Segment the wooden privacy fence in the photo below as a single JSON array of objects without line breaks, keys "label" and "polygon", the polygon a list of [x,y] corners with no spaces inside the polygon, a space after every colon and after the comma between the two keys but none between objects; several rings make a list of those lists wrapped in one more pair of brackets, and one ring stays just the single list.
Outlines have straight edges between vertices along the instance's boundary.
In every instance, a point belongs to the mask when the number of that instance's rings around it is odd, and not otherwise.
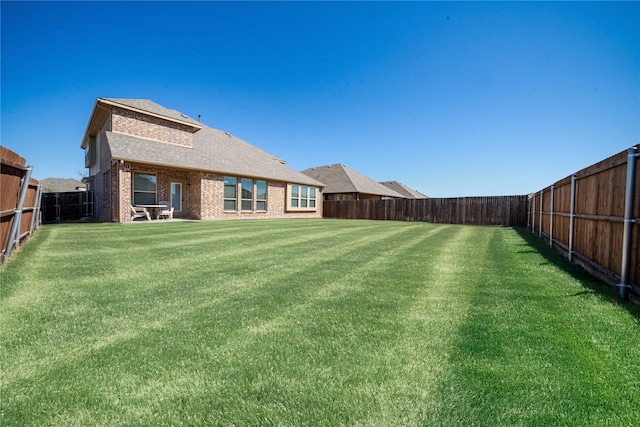
[{"label": "wooden privacy fence", "polygon": [[0,180],[0,242],[2,253],[0,257],[0,264],[10,257],[12,250],[18,247],[23,240],[31,236],[39,226],[40,188],[39,182],[30,178],[32,169],[30,166],[25,166],[26,160],[12,151],[0,146],[1,175]]},{"label": "wooden privacy fence", "polygon": [[525,227],[527,223],[527,210],[528,196],[524,195],[511,196],[477,197],[405,199],[323,201],[323,217],[328,218],[412,221],[439,223],[479,225],[506,226],[520,226]]},{"label": "wooden privacy fence", "polygon": [[638,150],[640,146],[636,146],[579,171],[530,196],[529,226],[539,237],[548,239],[551,245],[566,251],[569,259],[579,263],[608,283],[619,285],[621,298],[627,299],[629,290],[640,296],[640,173],[638,165]]}]

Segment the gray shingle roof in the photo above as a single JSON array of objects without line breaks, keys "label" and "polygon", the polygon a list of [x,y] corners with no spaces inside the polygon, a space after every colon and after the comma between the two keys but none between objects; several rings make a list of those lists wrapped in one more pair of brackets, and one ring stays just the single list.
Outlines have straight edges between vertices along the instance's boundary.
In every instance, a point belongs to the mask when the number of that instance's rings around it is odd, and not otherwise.
[{"label": "gray shingle roof", "polygon": [[302,173],[327,185],[323,191],[325,194],[332,193],[360,193],[391,197],[404,198],[404,196],[366,176],[342,164],[331,165],[315,167],[304,170]]},{"label": "gray shingle roof", "polygon": [[112,103],[119,104],[125,107],[130,107],[157,115],[166,117],[170,119],[189,123],[198,127],[202,127],[201,123],[183,114],[176,110],[166,108],[148,99],[137,99],[115,98],[99,98],[99,100],[104,100]]},{"label": "gray shingle roof", "polygon": [[421,199],[429,197],[415,190],[409,188],[403,184],[397,181],[386,181],[384,182],[379,182],[383,185],[401,194],[406,198]]},{"label": "gray shingle roof", "polygon": [[[226,132],[214,129],[193,121],[202,128],[193,134],[193,146],[189,147],[157,141],[116,132],[106,132],[106,143],[113,159],[171,167],[211,172],[236,176],[243,176],[322,187],[324,184],[285,165],[282,160]],[[110,101],[170,118],[176,118],[176,113],[183,122],[191,119],[174,110],[168,110],[148,100],[129,100],[102,98]]]}]

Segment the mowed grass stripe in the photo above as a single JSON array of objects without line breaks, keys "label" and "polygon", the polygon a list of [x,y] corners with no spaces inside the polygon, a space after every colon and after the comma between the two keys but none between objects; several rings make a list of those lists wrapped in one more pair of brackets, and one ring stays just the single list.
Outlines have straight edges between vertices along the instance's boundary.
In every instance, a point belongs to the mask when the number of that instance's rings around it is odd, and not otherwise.
[{"label": "mowed grass stripe", "polygon": [[[376,273],[385,269],[383,260],[374,259],[362,266],[354,265],[347,274],[327,276],[327,282],[322,280],[302,298],[285,298],[278,292],[278,302],[263,313],[252,313],[246,326],[233,332],[232,339],[209,351],[217,357],[203,360],[207,367],[192,367],[190,378],[195,383],[204,381],[208,386],[201,388],[203,394],[196,401],[202,404],[215,395],[218,409],[210,414],[215,420],[230,416],[240,424],[254,424],[262,420],[275,420],[284,406],[293,417],[296,413],[301,422],[310,417],[332,423],[358,415],[359,411],[370,407],[362,404],[361,396],[354,398],[353,386],[344,385],[344,381],[355,381],[362,369],[368,369],[368,364],[362,359],[371,350],[370,341],[376,329],[375,323],[362,322],[360,311],[347,310],[358,300],[366,305],[363,286],[352,285],[354,275],[362,272],[359,282],[374,282]],[[384,240],[380,252],[387,254],[386,259],[397,259],[393,256],[411,248],[416,240],[424,240],[427,236],[406,237],[409,233],[416,234],[413,229]],[[341,340],[344,334],[350,341],[361,339],[362,343],[352,350],[349,356],[338,357],[328,350]],[[176,384],[175,389],[192,388],[193,384],[182,376]],[[282,291],[298,294],[298,285]],[[216,380],[229,377],[235,378],[234,382],[221,382]],[[204,370],[212,374],[209,378],[198,373]],[[245,354],[259,354],[258,358],[247,358]],[[344,402],[347,408],[339,410],[339,402]],[[153,395],[155,387],[144,387]],[[323,402],[328,396],[331,402]]]},{"label": "mowed grass stripe", "polygon": [[[637,359],[638,328],[637,317],[612,302],[581,277],[548,260],[554,259],[510,229],[373,221],[312,220],[67,225],[46,227],[3,269],[0,323],[3,376],[0,424],[9,425],[487,425],[557,423],[632,425],[639,419],[632,396],[637,396],[639,369],[627,356]],[[576,318],[595,326],[584,328],[569,323]],[[588,405],[590,394],[597,410],[580,414]],[[566,333],[552,335],[556,324],[565,326]],[[578,365],[579,374],[561,386]],[[549,368],[556,359],[562,366]]]},{"label": "mowed grass stripe", "polygon": [[413,302],[397,312],[392,322],[403,326],[404,332],[398,339],[385,348],[385,358],[392,368],[378,399],[380,410],[367,414],[365,425],[423,425],[428,413],[440,403],[437,398],[442,377],[451,370],[450,357],[455,346],[459,328],[464,324],[471,305],[473,294],[468,285],[469,278],[481,273],[488,250],[487,246],[495,229],[457,226],[447,226],[447,239],[441,242],[425,242],[430,245],[436,243],[437,251],[421,251],[416,254],[416,258],[405,279]]},{"label": "mowed grass stripe", "polygon": [[[68,351],[55,353],[49,357],[38,352],[31,358],[20,358],[18,363],[27,364],[32,358],[37,366],[23,371],[32,372],[43,366],[53,366],[52,356],[68,362],[96,348],[100,348],[120,339],[130,339],[135,332],[159,327],[187,314],[192,310],[217,304],[225,306],[234,295],[250,293],[252,287],[259,288],[265,286],[256,305],[278,297],[279,282],[287,284],[298,276],[315,282],[318,273],[337,265],[331,259],[325,260],[324,252],[327,247],[336,245],[330,240],[306,253],[302,265],[297,259],[297,253],[304,253],[303,248],[293,244],[287,245],[288,240],[275,239],[291,251],[293,264],[274,265],[273,258],[278,259],[270,244],[267,252],[262,245],[252,245],[239,240],[235,251],[221,247],[216,253],[211,253],[204,247],[202,257],[217,259],[213,266],[205,265],[201,262],[194,262],[193,257],[183,256],[178,258],[178,264],[197,266],[174,276],[165,276],[164,262],[156,262],[159,267],[146,263],[144,268],[124,268],[124,275],[116,269],[108,278],[84,277],[79,284],[68,284],[68,289],[54,296],[62,302],[58,309],[42,313],[44,323],[62,322],[81,317],[91,320],[80,322],[74,321],[71,328],[57,328],[53,331],[43,331],[49,340],[52,334],[59,335],[61,343],[69,346]],[[338,237],[350,243],[340,247],[333,255],[342,260],[350,258],[349,254],[358,252],[363,243],[353,236],[353,228],[344,228]],[[50,279],[47,275],[29,283],[41,289]],[[92,299],[82,304],[74,303],[77,298],[86,294],[93,295]],[[386,237],[378,232],[373,238],[365,234],[367,244]],[[116,305],[120,311],[117,316],[113,316],[110,307]],[[325,230],[320,237],[325,238],[327,234],[336,235],[335,230]],[[85,339],[78,342],[70,338],[77,337],[79,332]],[[244,259],[252,259],[252,265],[245,267]],[[37,332],[30,336],[30,340],[37,342]],[[61,276],[69,277],[71,271],[64,271]],[[326,266],[319,268],[315,266],[322,261]],[[263,270],[268,274],[255,274]],[[169,268],[173,273],[176,268]],[[91,326],[99,329],[90,330]]]},{"label": "mowed grass stripe", "polygon": [[[56,362],[68,364],[92,351],[121,340],[128,340],[150,329],[156,329],[187,315],[191,311],[209,307],[232,305],[229,301],[239,295],[243,305],[247,294],[262,287],[254,304],[268,304],[269,300],[279,298],[280,282],[288,286],[298,276],[314,281],[320,269],[315,266],[321,262],[332,264],[323,254],[328,247],[336,245],[326,237],[337,233],[325,227],[318,237],[313,235],[310,240],[325,239],[323,245],[306,252],[304,243],[299,242],[300,231],[283,235],[281,229],[279,238],[273,239],[282,247],[286,246],[290,254],[280,254],[292,262],[276,264],[273,260],[281,259],[271,243],[256,244],[252,235],[241,237],[228,247],[220,246],[218,241],[212,240],[211,246],[198,247],[195,258],[188,253],[176,254],[175,265],[167,267],[163,258],[144,258],[144,264],[136,268],[128,265],[134,257],[127,253],[120,254],[120,263],[127,267],[113,270],[107,277],[83,276],[73,282],[52,279],[50,272],[54,267],[37,270],[44,274],[39,277],[30,279],[28,285],[45,292],[50,281],[56,282],[47,298],[60,303],[55,309],[40,313],[42,323],[54,326],[58,324],[69,325],[51,330],[33,331],[29,339],[36,345],[38,335],[49,341],[54,334],[63,346],[68,347],[66,352],[37,352],[31,357],[19,357],[16,362],[26,367],[11,372],[33,373],[48,367],[55,367]],[[366,234],[366,229],[342,228],[339,237],[349,243],[333,253],[338,259],[349,259],[349,253],[358,252],[361,247],[388,237],[385,233]],[[76,270],[76,265],[72,263],[53,276],[69,278]],[[24,298],[16,302],[10,296],[6,302],[24,311],[25,306],[17,306]],[[83,303],[74,302],[85,296],[93,297]],[[227,329],[231,326],[235,317],[231,316],[227,321]],[[28,291],[27,296],[40,301],[43,297],[34,298],[33,293]],[[297,257],[299,253],[305,253],[302,264]],[[354,231],[365,234],[360,238],[353,236]],[[12,375],[8,375],[4,381],[12,381]],[[388,229],[395,234],[399,229]],[[72,244],[67,250],[72,251]]]},{"label": "mowed grass stripe", "polygon": [[427,424],[435,422],[447,425],[640,425],[639,377],[640,331],[636,309],[631,306],[631,313],[615,305],[610,297],[611,291],[577,267],[569,264],[541,242],[533,239],[527,240],[512,229],[496,229],[488,247],[492,256],[486,258],[486,268],[470,281],[472,296],[470,309],[465,324],[458,328],[457,341],[450,358],[450,368],[442,379],[439,390],[439,404],[426,420]]},{"label": "mowed grass stripe", "polygon": [[[68,375],[73,365],[78,364],[88,354],[95,355],[96,351],[100,351],[105,348],[116,347],[119,342],[124,342],[125,344],[135,338],[130,332],[130,327],[124,327],[127,325],[119,325],[116,329],[115,335],[104,334],[104,340],[91,345],[87,346],[82,342],[74,348],[70,349],[67,354],[72,355],[72,359],[68,360],[63,357],[61,362],[58,367],[53,363],[53,370],[59,372],[59,375]],[[340,234],[336,235],[336,240],[328,242],[325,246],[335,246],[336,241],[343,241],[346,243],[344,247],[338,246],[341,250],[335,253],[335,263],[330,259],[326,260],[328,266],[335,265],[339,261],[344,263],[345,268],[349,268],[358,258],[357,254],[360,250],[357,239],[350,235],[354,229],[353,227],[344,227]],[[374,233],[374,240],[366,227],[359,231],[367,236],[370,243],[374,243],[379,239],[385,238],[384,229],[389,230],[396,234],[400,231],[397,228],[381,227],[378,233]],[[158,320],[153,320],[148,328],[139,318],[136,327],[140,334],[148,334],[152,326],[162,331],[165,326]],[[221,304],[221,306],[227,306],[234,310],[245,306],[251,306],[256,305],[251,301],[247,303],[246,298],[240,298],[239,304]],[[233,322],[233,316],[229,317],[223,315],[222,325],[230,335],[235,330],[229,327]],[[317,269],[311,266],[306,274],[300,276],[307,280],[314,280],[314,271],[323,271],[323,269]],[[265,298],[282,298],[277,295],[277,288],[270,287],[266,290]],[[151,300],[152,303],[162,307],[162,300],[153,299],[153,295],[149,295],[145,298],[141,298],[146,304]],[[314,259],[313,253],[306,253],[305,258],[307,263]],[[377,245],[375,247],[384,252],[386,249],[387,245]],[[189,308],[186,308],[185,312],[180,313],[182,317],[188,317],[189,312]],[[406,240],[406,229],[404,234],[397,239],[400,241]],[[326,247],[318,247],[317,250],[321,253],[325,253]],[[297,254],[299,252],[298,248],[292,247],[293,254]],[[165,298],[165,304],[162,311],[167,311],[166,301],[171,301]],[[140,311],[133,308],[130,310],[126,310],[127,313]],[[109,285],[99,284],[103,288],[111,286]],[[343,274],[339,271],[334,271],[334,274]],[[185,291],[183,287],[180,291],[183,295]],[[224,314],[230,311],[219,310]],[[108,309],[103,302],[102,307]],[[145,360],[145,356],[138,360]],[[169,318],[169,320],[175,321],[176,319]],[[214,305],[208,302],[207,305]],[[297,273],[302,273],[299,269]],[[55,394],[55,390],[50,391]],[[267,311],[272,310],[269,307]],[[80,313],[72,313],[77,315]]]}]

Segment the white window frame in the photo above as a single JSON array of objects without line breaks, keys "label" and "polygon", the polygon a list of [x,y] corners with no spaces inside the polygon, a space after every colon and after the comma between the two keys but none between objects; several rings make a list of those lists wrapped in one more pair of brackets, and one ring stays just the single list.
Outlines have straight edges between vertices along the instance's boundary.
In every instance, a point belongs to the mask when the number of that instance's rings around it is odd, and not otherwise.
[{"label": "white window frame", "polygon": [[[223,212],[237,212],[238,208],[238,178],[233,176],[223,176]],[[225,181],[229,178],[235,180],[235,198],[226,197],[225,191],[226,187]],[[226,209],[226,202],[233,200],[235,208],[233,209]]]},{"label": "white window frame", "polygon": [[[289,183],[291,184],[287,184],[287,190],[286,194],[287,200],[287,211],[310,212],[317,211],[317,201],[319,193],[320,193],[318,187],[313,186]],[[297,194],[293,192],[297,190]]]},{"label": "white window frame", "polygon": [[[255,184],[254,180],[249,178],[240,178],[240,198],[241,202],[240,207],[242,212],[254,212],[254,204]],[[245,191],[245,183],[250,183],[251,198],[244,198],[243,191]],[[248,208],[244,208],[246,203],[248,203]]]},{"label": "white window frame", "polygon": [[[268,185],[267,181],[263,180],[256,180],[255,183],[255,189],[254,193],[255,201],[255,206],[256,212],[266,212],[268,207],[267,201],[268,199]],[[258,192],[258,183],[264,183],[264,199],[258,198],[259,193]],[[263,209],[259,209],[258,207],[260,203],[264,203],[264,207]]]}]

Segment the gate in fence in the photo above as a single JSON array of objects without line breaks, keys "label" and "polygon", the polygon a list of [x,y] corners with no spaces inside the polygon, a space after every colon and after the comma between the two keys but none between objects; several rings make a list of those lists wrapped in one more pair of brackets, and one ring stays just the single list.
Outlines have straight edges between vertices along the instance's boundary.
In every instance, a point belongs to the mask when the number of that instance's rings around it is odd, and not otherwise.
[{"label": "gate in fence", "polygon": [[94,217],[94,191],[77,191],[73,192],[42,193],[42,223],[57,223],[69,221],[75,221]]}]

